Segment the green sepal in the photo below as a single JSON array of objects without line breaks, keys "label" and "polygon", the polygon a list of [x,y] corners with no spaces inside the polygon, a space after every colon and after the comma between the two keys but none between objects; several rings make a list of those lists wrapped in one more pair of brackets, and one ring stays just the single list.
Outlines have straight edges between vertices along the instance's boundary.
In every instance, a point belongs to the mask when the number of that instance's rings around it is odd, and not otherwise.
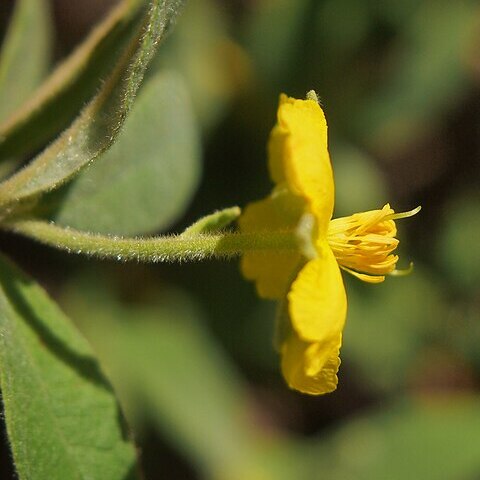
[{"label": "green sepal", "polygon": [[186,229],[184,231],[181,235],[185,237],[190,236],[194,236],[198,234],[214,233],[223,230],[233,222],[238,219],[241,213],[241,209],[237,206],[232,207],[217,211],[201,218]]}]

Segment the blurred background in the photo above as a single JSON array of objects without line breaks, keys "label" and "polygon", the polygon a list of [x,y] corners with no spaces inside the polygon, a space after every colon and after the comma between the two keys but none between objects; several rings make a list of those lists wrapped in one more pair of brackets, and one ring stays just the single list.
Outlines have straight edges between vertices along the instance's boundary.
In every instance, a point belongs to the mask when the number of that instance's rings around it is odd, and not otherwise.
[{"label": "blurred background", "polygon": [[[349,305],[338,391],[323,397],[308,397],[288,390],[281,377],[272,341],[275,304],[257,299],[253,285],[242,280],[237,261],[174,265],[145,265],[99,262],[58,253],[18,237],[2,236],[1,246],[47,289],[90,340],[117,391],[137,442],[146,479],[284,480],[307,478],[337,480],[421,478],[425,479],[480,480],[480,188],[480,2],[436,0],[190,0],[175,29],[159,53],[145,85],[144,103],[155,107],[148,115],[138,107],[137,122],[158,125],[158,130],[136,129],[137,145],[125,161],[138,162],[149,156],[172,159],[149,183],[136,182],[143,190],[165,195],[151,205],[133,188],[142,215],[150,209],[154,223],[141,225],[134,232],[180,231],[199,217],[220,208],[245,204],[270,192],[265,149],[281,91],[302,99],[310,88],[318,92],[329,123],[330,149],[336,182],[336,217],[389,204],[399,212],[423,205],[420,214],[400,223],[400,268],[415,264],[414,274],[369,286],[345,277]],[[55,65],[75,47],[115,2],[57,0],[51,4],[53,27],[51,65]],[[12,478],[9,455],[4,441],[0,467],[1,478]],[[108,211],[104,231],[129,233]],[[6,26],[14,1],[1,1],[1,28]],[[65,223],[83,226],[68,208],[57,217]],[[162,93],[155,95],[153,80],[159,74],[164,80]],[[121,212],[123,203],[110,196],[111,212]],[[181,116],[171,96],[183,99]]]}]

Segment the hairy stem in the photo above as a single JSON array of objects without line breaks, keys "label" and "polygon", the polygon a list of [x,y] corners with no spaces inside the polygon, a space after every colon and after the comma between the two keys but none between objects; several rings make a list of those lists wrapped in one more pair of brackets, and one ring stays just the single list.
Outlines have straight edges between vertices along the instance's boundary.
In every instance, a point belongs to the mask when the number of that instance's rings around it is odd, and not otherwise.
[{"label": "hairy stem", "polygon": [[224,232],[216,234],[200,234],[181,236],[159,236],[142,238],[101,235],[78,231],[67,227],[61,227],[49,222],[34,220],[20,220],[1,226],[5,229],[25,235],[55,248],[69,252],[105,259],[115,259],[119,261],[160,262],[187,261],[196,261],[208,258],[222,258],[236,256],[248,251],[289,250],[298,250],[298,241],[294,232],[273,232],[239,233]]}]

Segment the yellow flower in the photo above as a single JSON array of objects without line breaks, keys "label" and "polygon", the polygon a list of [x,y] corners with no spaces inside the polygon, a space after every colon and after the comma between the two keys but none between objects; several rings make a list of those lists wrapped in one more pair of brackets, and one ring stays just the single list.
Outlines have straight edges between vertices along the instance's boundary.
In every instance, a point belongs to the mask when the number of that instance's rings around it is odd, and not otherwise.
[{"label": "yellow flower", "polygon": [[338,383],[337,374],[340,363],[339,353],[347,308],[346,296],[340,268],[367,282],[376,283],[383,281],[386,274],[394,272],[398,257],[392,253],[397,246],[395,219],[411,216],[419,210],[396,215],[387,203],[382,209],[355,214],[349,217],[331,220],[334,204],[334,180],[327,145],[327,124],[314,92],[309,92],[305,101],[281,95],[277,116],[277,124],[272,130],[268,146],[270,175],[275,185],[270,196],[263,200],[249,204],[240,218],[239,223],[242,232],[298,232],[302,244],[298,251],[245,252],[240,266],[245,277],[256,282],[257,291],[261,297],[280,300],[278,347],[282,357],[281,366],[284,377],[290,387],[308,394],[322,394],[334,391]]}]

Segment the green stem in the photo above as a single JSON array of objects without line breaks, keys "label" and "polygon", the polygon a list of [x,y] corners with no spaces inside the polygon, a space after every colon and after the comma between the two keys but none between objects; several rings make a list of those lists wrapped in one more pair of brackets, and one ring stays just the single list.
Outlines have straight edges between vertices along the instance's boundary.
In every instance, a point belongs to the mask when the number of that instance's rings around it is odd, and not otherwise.
[{"label": "green stem", "polygon": [[143,262],[151,262],[196,261],[214,257],[221,258],[236,256],[248,251],[289,250],[298,250],[298,241],[294,232],[219,233],[215,234],[200,234],[180,236],[159,236],[147,238],[129,238],[88,233],[38,220],[19,220],[2,226],[8,230],[19,233],[48,245],[64,251],[105,259],[115,259],[121,261],[137,260]]}]

